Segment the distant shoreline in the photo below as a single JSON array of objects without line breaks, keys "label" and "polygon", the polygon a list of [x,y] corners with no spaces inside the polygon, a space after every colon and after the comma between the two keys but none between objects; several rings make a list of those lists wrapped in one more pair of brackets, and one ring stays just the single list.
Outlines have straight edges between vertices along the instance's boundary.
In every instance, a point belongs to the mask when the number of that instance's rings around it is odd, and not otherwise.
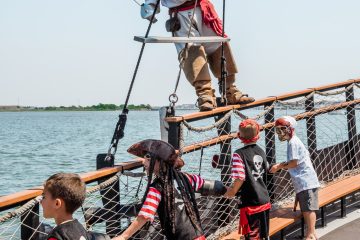
[{"label": "distant shoreline", "polygon": [[[119,111],[123,109],[124,105],[104,104],[101,103],[97,105],[87,106],[49,106],[45,107],[23,106],[12,105],[10,106],[0,106],[0,112],[50,112],[79,111]],[[157,111],[162,107],[156,106],[152,106],[148,104],[143,104],[137,105],[129,104],[126,108],[132,111]],[[180,105],[176,106],[176,110],[197,110],[196,105],[189,104]]]},{"label": "distant shoreline", "polygon": [[[125,105],[106,104],[98,103],[100,104],[89,106],[50,106],[45,107],[23,106],[0,106],[0,112],[36,112],[40,111],[42,112],[47,111],[45,112],[56,111],[115,111],[122,110],[124,106]],[[136,105],[130,104],[126,107],[130,110],[148,111],[152,111],[152,107],[148,104],[144,104]]]}]

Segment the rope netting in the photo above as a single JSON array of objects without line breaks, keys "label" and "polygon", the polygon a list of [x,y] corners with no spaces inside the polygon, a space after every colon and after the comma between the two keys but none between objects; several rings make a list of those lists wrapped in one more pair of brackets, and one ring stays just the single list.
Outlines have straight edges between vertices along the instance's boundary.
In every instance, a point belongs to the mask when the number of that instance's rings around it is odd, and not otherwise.
[{"label": "rope netting", "polygon": [[[357,84],[353,84],[346,88],[332,90],[324,92],[313,92],[308,95],[285,101],[276,101],[265,107],[258,107],[240,111],[233,110],[219,117],[191,122],[182,121],[180,125],[180,151],[186,164],[181,171],[200,175],[206,179],[223,181],[226,185],[231,185],[231,156],[234,151],[243,146],[235,136],[240,122],[246,118],[256,119],[263,127],[258,145],[264,149],[270,162],[281,162],[286,161],[286,143],[279,141],[276,136],[274,127],[272,122],[281,116],[288,115],[294,116],[298,121],[296,134],[309,150],[314,167],[323,186],[343,178],[360,173],[359,136],[360,117],[358,112],[360,108],[357,102],[360,98],[360,89]],[[106,233],[112,236],[117,235],[128,226],[137,214],[141,206],[141,201],[146,185],[146,178],[142,177],[140,170],[132,170],[140,173],[134,174],[126,173],[117,175],[102,183],[91,184],[87,186],[87,198],[82,208],[77,211],[75,216],[90,231]],[[55,223],[43,218],[41,205],[38,204],[41,196],[21,208],[0,215],[0,239],[22,239],[23,229],[32,231],[32,239],[46,239],[46,234],[51,230]],[[197,194],[202,223],[207,239],[216,239],[236,229],[238,222],[238,199],[226,199],[219,197],[204,197]],[[281,171],[273,175],[265,175],[265,179],[271,198],[273,208],[278,208],[294,202],[294,190],[289,174],[285,171]],[[147,225],[135,235],[133,239],[163,239],[160,229],[158,218],[152,223]],[[38,218],[38,222],[32,220]],[[217,159],[216,164],[213,159]]]},{"label": "rope netting", "polygon": [[[134,170],[134,172],[129,172],[119,173],[105,181],[100,183],[92,184],[87,185],[87,195],[83,206],[74,213],[74,216],[83,224],[85,228],[91,232],[102,233],[114,236],[126,228],[136,216],[141,206],[142,197],[146,186],[146,181],[143,173],[138,170]],[[47,234],[55,227],[55,222],[43,217],[43,211],[40,204],[42,195],[20,207],[0,216],[0,239],[42,239],[47,239]],[[152,224],[141,230],[133,239],[156,239],[158,236],[162,236],[159,230],[160,229],[158,220],[155,220]],[[24,230],[28,232],[26,238],[22,235]],[[37,218],[39,221],[32,221]]]},{"label": "rope netting", "polygon": [[[346,177],[360,173],[360,156],[358,150],[359,131],[356,127],[360,120],[357,100],[360,98],[360,90],[358,84],[353,84],[345,88],[321,92],[315,91],[305,96],[285,101],[278,100],[267,106],[240,111],[234,110],[229,112],[214,124],[208,119],[192,123],[184,122],[182,126],[182,135],[184,158],[187,164],[182,170],[200,174],[205,178],[220,179],[231,185],[231,156],[234,151],[244,145],[236,138],[236,132],[240,123],[243,119],[250,118],[257,120],[263,127],[258,143],[267,153],[268,161],[279,162],[286,162],[287,150],[287,144],[279,141],[275,133],[274,125],[269,123],[284,115],[294,116],[298,121],[296,134],[309,150],[312,161],[322,186],[329,184]],[[268,174],[265,178],[271,198],[273,209],[279,208],[289,204],[293,204],[295,194],[290,177],[287,171],[281,171],[273,175]],[[204,224],[204,228],[207,229],[208,239],[216,239],[236,229],[238,224],[238,208],[234,211],[237,201],[236,199],[222,202],[221,198],[216,202],[222,206],[215,206],[223,209],[227,218],[223,223],[216,221],[217,225]],[[212,164],[213,155],[218,155],[221,160],[216,169]],[[353,90],[355,103],[349,105],[346,96],[351,94]],[[218,123],[229,121],[230,128]],[[354,109],[347,115],[347,105]],[[213,228],[218,228],[217,232],[211,234]],[[216,214],[219,219],[221,214]],[[229,139],[225,143],[223,139]],[[191,149],[196,150],[188,153]]]}]

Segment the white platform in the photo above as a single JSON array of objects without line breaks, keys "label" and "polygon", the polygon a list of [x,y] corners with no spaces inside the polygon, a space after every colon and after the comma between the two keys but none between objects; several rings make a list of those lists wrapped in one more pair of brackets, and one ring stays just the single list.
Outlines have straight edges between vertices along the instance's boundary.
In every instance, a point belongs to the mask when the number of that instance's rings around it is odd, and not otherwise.
[{"label": "white platform", "polygon": [[212,37],[164,37],[150,36],[146,38],[144,37],[139,36],[135,36],[133,40],[144,43],[202,43],[221,42],[229,42],[231,38],[225,38],[216,36]]}]

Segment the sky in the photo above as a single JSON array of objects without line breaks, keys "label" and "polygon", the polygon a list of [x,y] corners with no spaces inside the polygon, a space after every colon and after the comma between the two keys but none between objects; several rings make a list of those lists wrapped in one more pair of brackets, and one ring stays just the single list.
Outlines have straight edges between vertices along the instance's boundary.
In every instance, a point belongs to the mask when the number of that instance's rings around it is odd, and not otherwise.
[{"label": "sky", "polygon": [[[145,34],[148,22],[140,18],[140,7],[131,0],[63,0],[59,1],[39,0],[0,0],[0,105],[49,106],[91,105],[101,103],[124,104],[141,46],[138,42],[133,41],[133,36],[141,36]],[[360,33],[359,29],[360,17],[360,0],[231,0],[226,2],[226,13],[225,30],[231,39],[231,43],[238,67],[237,84],[240,89],[257,99],[360,77]],[[135,104],[168,105],[168,97],[174,90],[178,69],[177,54],[173,44],[147,44],[130,99],[130,103]],[[179,104],[195,103],[196,97],[194,89],[182,74],[178,91]],[[168,36],[164,24],[168,16],[166,9],[162,7],[156,23],[149,34],[155,36]],[[223,0],[212,0],[221,15]],[[217,82],[214,78],[213,85],[217,90]]]}]

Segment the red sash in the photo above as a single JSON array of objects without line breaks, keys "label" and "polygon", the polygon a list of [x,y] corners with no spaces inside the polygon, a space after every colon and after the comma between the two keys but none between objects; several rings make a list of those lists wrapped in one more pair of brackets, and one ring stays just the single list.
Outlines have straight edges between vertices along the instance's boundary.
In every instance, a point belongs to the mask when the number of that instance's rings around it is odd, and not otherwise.
[{"label": "red sash", "polygon": [[[205,25],[211,28],[218,36],[222,36],[222,31],[223,29],[222,22],[217,13],[215,9],[213,4],[208,0],[198,0],[198,2],[197,6],[200,6],[202,14],[203,21]],[[170,13],[189,10],[189,9],[193,9],[195,4],[195,0],[191,1],[188,1],[181,5],[170,9]],[[224,33],[224,37],[227,37],[226,33],[225,35]]]},{"label": "red sash", "polygon": [[248,234],[251,230],[249,225],[247,216],[250,215],[252,215],[260,212],[265,211],[271,208],[271,204],[269,203],[259,206],[252,206],[241,208],[240,211],[239,228],[238,233],[244,235]]},{"label": "red sash", "polygon": [[203,235],[201,236],[194,239],[195,240],[206,240],[205,236]]}]

